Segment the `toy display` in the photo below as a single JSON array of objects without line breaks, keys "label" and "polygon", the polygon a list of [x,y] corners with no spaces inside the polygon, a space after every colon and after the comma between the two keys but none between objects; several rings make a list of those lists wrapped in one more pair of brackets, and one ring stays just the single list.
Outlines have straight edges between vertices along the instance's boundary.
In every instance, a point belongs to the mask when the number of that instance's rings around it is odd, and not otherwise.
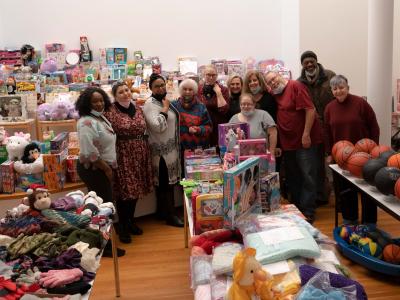
[{"label": "toy display", "polygon": [[258,156],[253,158],[250,158],[243,162],[228,170],[224,171],[224,227],[228,228],[232,228],[235,226],[235,222],[246,215],[251,212],[257,213],[261,212],[259,188],[259,160]]},{"label": "toy display", "polygon": [[73,103],[68,100],[59,99],[51,103],[44,103],[38,106],[37,113],[38,119],[42,121],[50,121],[50,120],[54,121],[59,120],[74,119],[78,119],[79,115],[75,109]]},{"label": "toy display", "polygon": [[249,125],[248,123],[227,123],[225,124],[219,124],[218,127],[218,136],[219,134],[218,142],[220,147],[226,146],[228,152],[230,152],[237,143],[237,140],[243,140],[248,138],[250,130]]}]

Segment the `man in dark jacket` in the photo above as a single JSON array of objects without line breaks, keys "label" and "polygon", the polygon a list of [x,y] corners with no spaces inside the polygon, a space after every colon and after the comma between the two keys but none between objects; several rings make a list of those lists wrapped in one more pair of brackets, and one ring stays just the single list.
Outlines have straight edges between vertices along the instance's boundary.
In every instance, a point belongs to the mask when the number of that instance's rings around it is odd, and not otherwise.
[{"label": "man in dark jacket", "polygon": [[[334,99],[330,86],[330,80],[335,74],[333,71],[325,69],[322,65],[318,63],[317,56],[313,51],[305,51],[301,56],[302,71],[298,81],[304,84],[307,88],[310,94],[312,100],[317,111],[318,116],[323,125],[324,110],[327,104]],[[331,189],[326,175],[325,164],[325,156],[324,149],[322,146],[319,150],[320,155],[320,166],[321,168],[318,173],[319,175],[320,181],[318,185],[318,193],[317,204],[328,204],[329,196]]]}]

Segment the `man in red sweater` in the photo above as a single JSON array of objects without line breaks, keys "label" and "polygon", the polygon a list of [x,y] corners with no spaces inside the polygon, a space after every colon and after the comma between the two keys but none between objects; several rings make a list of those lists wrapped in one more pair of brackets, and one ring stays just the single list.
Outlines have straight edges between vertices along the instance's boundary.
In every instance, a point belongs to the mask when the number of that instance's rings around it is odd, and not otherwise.
[{"label": "man in red sweater", "polygon": [[302,212],[310,223],[314,222],[317,193],[317,173],[319,166],[318,151],[318,147],[322,142],[322,129],[316,113],[316,111],[306,87],[298,81],[284,79],[279,73],[273,72],[268,72],[265,76],[267,87],[269,91],[274,97],[277,103],[278,108],[277,113],[277,123],[279,135],[285,166],[288,188],[291,196],[291,200]]}]

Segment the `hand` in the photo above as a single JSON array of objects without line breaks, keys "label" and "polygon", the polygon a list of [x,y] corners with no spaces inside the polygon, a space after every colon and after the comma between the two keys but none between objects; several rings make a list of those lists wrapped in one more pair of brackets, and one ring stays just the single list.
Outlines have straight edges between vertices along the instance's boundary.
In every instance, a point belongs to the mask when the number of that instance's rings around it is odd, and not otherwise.
[{"label": "hand", "polygon": [[198,131],[198,126],[192,126],[190,127],[189,128],[189,133],[194,134],[196,134]]},{"label": "hand", "polygon": [[306,148],[310,148],[311,144],[311,139],[309,134],[303,134],[302,139],[302,144],[303,148],[308,149]]},{"label": "hand", "polygon": [[222,94],[221,89],[218,84],[214,84],[214,85],[213,89],[217,96]]},{"label": "hand", "polygon": [[105,174],[106,175],[110,182],[112,182],[112,178],[113,174],[112,170],[110,166],[106,166],[108,167],[104,170]]},{"label": "hand", "polygon": [[168,110],[170,105],[170,101],[167,99],[165,98],[162,100],[163,108],[164,109]]},{"label": "hand", "polygon": [[282,151],[281,148],[276,148],[274,152],[275,152],[275,157],[280,157],[282,155]]},{"label": "hand", "polygon": [[333,161],[333,157],[330,155],[325,158],[327,159],[325,159],[327,164],[331,164]]}]

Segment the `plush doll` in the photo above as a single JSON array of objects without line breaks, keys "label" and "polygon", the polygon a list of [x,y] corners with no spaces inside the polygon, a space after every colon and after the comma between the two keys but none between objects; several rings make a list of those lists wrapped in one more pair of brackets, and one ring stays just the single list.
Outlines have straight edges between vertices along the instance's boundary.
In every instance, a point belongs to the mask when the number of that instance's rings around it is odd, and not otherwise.
[{"label": "plush doll", "polygon": [[35,190],[29,189],[27,190],[28,196],[23,199],[23,204],[27,205],[31,208],[30,209],[35,211],[39,211],[50,208],[51,204],[51,201],[50,194],[47,189],[41,188],[36,188]]},{"label": "plush doll", "polygon": [[65,195],[71,197],[75,200],[75,202],[77,207],[79,207],[83,205],[84,203],[84,194],[81,190],[78,190],[71,192]]},{"label": "plush doll", "polygon": [[227,300],[250,300],[258,296],[262,300],[272,300],[273,298],[272,290],[273,280],[271,275],[262,269],[262,265],[255,259],[256,251],[254,248],[248,248],[238,253],[235,257],[233,263],[233,268],[234,272],[233,277],[233,282],[228,292]]},{"label": "plush doll", "polygon": [[104,215],[108,216],[112,215],[115,211],[114,205],[111,202],[103,203],[103,199],[101,197],[97,196],[96,192],[92,191],[91,191],[86,195],[85,195],[83,199],[84,201],[84,208],[82,212],[80,213],[83,215],[93,216],[98,215]]},{"label": "plush doll", "polygon": [[37,109],[37,116],[39,120],[44,121],[50,120],[51,117],[52,105],[48,103],[44,103],[40,105],[39,105]]},{"label": "plush doll", "polygon": [[23,174],[33,174],[42,173],[44,169],[43,158],[40,152],[40,150],[39,146],[35,143],[30,143],[25,147],[23,155],[20,161],[16,161],[14,164],[14,168],[18,173]]},{"label": "plush doll", "polygon": [[12,136],[8,138],[6,148],[8,155],[9,160],[14,161],[22,160],[21,159],[23,155],[25,147],[29,144],[30,140],[30,134],[25,134],[21,132],[17,132]]},{"label": "plush doll", "polygon": [[68,117],[69,111],[70,109],[68,105],[68,102],[64,100],[56,100],[52,105],[52,107],[50,115],[50,119],[53,120],[66,120]]}]

